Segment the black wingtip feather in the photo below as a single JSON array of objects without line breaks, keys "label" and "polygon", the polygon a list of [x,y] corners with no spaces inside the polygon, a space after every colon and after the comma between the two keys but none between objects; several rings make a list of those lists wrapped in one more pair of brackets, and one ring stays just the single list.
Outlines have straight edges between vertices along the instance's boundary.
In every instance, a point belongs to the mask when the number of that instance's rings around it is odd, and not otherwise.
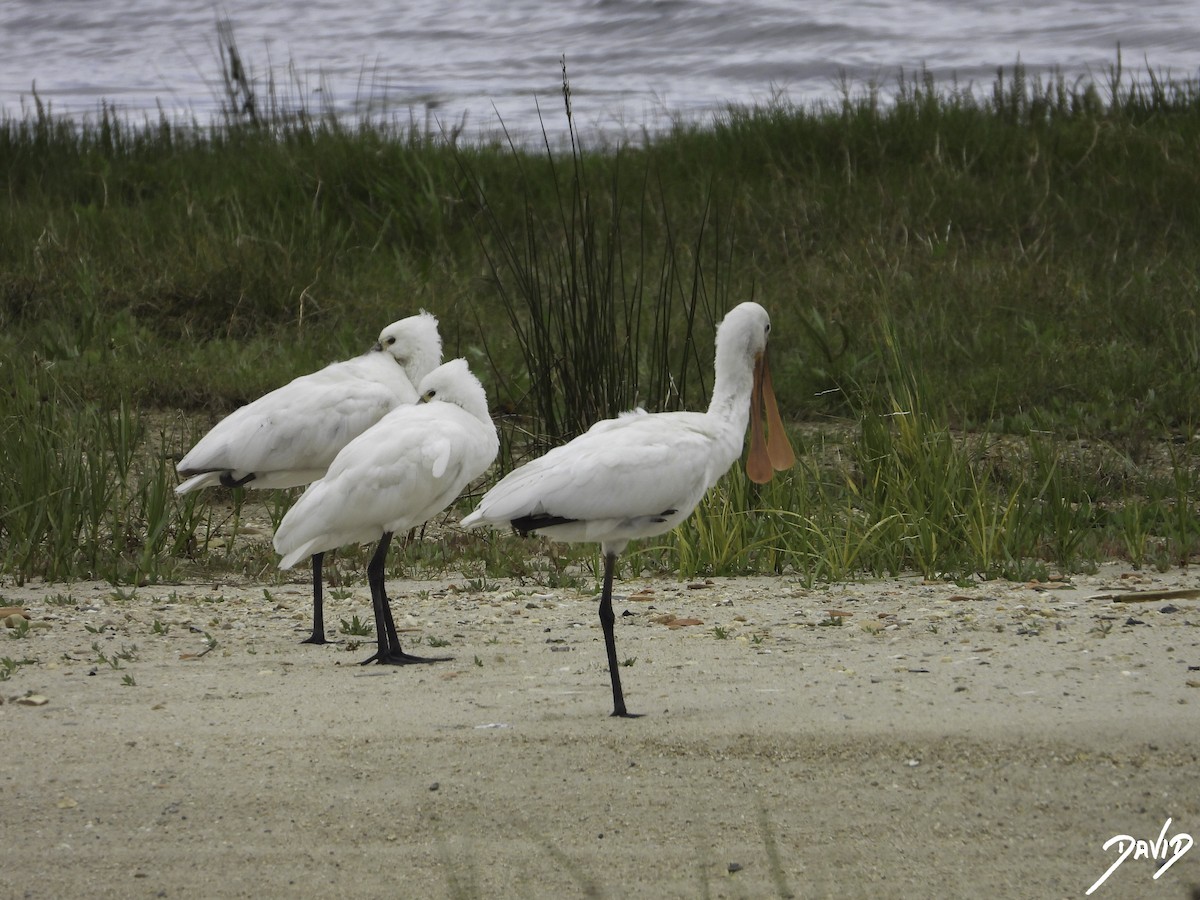
[{"label": "black wingtip feather", "polygon": [[523,537],[527,536],[532,532],[540,529],[557,525],[567,524],[578,521],[574,519],[546,514],[524,516],[511,520],[510,524],[517,533]]}]

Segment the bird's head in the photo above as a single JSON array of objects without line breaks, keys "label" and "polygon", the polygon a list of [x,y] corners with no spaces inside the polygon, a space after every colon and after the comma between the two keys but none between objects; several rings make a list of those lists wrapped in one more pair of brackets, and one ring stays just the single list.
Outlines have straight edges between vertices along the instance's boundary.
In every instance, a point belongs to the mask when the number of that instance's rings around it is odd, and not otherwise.
[{"label": "bird's head", "polygon": [[470,370],[466,360],[460,358],[446,362],[436,368],[422,379],[418,385],[419,403],[428,403],[438,401],[455,404],[484,421],[490,422],[486,393],[482,385]]},{"label": "bird's head", "polygon": [[442,347],[437,318],[423,309],[419,314],[402,319],[387,326],[380,334],[377,343],[372,347],[372,351],[390,353],[404,369],[411,382],[415,385],[430,372],[437,367],[441,360]]},{"label": "bird's head", "polygon": [[750,427],[751,437],[746,466],[748,476],[754,483],[770,482],[775,472],[790,468],[795,464],[795,455],[785,431],[774,394],[769,365],[768,342],[771,326],[769,315],[763,307],[753,302],[744,302],[727,314],[718,331],[718,353],[722,346],[722,335],[727,335],[726,344],[731,346],[731,351],[753,361],[753,386],[751,394]]}]

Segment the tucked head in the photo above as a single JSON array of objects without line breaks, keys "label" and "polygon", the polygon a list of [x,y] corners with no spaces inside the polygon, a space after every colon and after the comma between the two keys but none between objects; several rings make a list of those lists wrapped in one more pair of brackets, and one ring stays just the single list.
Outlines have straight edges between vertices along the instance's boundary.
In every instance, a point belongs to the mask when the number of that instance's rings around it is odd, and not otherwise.
[{"label": "tucked head", "polygon": [[372,350],[389,352],[404,369],[410,380],[415,384],[437,366],[441,359],[442,345],[436,317],[423,310],[419,314],[402,319],[384,328]]},{"label": "tucked head", "polygon": [[449,361],[439,366],[422,378],[417,387],[420,403],[427,403],[437,401],[455,404],[484,421],[490,421],[485,390],[480,382],[470,371],[466,360],[461,358]]}]

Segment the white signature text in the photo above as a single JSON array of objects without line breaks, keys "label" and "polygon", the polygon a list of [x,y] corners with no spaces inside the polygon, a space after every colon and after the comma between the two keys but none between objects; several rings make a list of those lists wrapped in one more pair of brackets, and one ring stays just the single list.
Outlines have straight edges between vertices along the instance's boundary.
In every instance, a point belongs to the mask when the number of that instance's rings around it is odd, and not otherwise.
[{"label": "white signature text", "polygon": [[1173,819],[1168,817],[1156,841],[1136,840],[1128,835],[1122,834],[1113,836],[1104,843],[1102,849],[1107,851],[1116,844],[1118,851],[1118,856],[1109,867],[1086,892],[1088,896],[1098,889],[1128,858],[1139,859],[1165,860],[1153,875],[1156,880],[1162,875],[1182,856],[1193,847],[1192,835],[1183,832],[1167,837]]}]

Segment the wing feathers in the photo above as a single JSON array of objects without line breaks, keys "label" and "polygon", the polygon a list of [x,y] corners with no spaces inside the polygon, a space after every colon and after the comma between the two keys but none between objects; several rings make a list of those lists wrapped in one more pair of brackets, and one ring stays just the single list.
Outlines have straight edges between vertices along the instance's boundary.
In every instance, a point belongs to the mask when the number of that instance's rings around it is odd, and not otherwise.
[{"label": "wing feathers", "polygon": [[468,482],[484,472],[494,459],[498,445],[494,428],[452,404],[437,402],[398,408],[346,446],[331,465],[325,477],[310,486],[284,518],[276,532],[274,544],[284,567],[316,552],[352,543],[364,543],[378,538],[385,531],[400,531],[423,523],[449,505]]},{"label": "wing feathers", "polygon": [[713,440],[704,414],[682,413],[653,415],[635,414],[604,422],[574,440],[513,471],[488,492],[476,511],[464,520],[465,525],[546,517],[568,520],[617,520],[661,516],[665,510],[691,509],[709,485]]},{"label": "wing feathers", "polygon": [[178,464],[178,471],[185,476],[216,470],[235,470],[245,473],[313,469],[324,470],[348,441],[374,424],[398,404],[415,402],[415,391],[401,367],[388,354],[367,354],[298,378],[230,414],[206,434]]}]

